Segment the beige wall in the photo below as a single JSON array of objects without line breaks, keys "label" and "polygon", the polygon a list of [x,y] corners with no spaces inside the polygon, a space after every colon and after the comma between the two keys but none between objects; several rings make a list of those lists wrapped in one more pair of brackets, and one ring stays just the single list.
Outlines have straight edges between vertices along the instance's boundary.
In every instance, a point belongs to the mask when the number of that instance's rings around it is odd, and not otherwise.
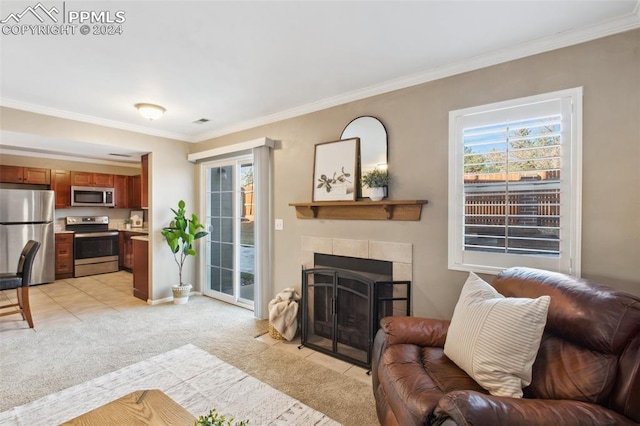
[{"label": "beige wall", "polygon": [[[300,287],[301,236],[314,236],[377,240],[412,243],[414,260],[413,281],[414,315],[450,318],[466,273],[447,270],[447,209],[448,113],[452,110],[580,86],[584,86],[582,276],[640,295],[640,29],[629,32],[443,79],[203,142],[192,147],[194,152],[265,136],[279,141],[279,147],[274,153],[274,217],[284,219],[284,231],[275,231],[274,273],[275,291],[291,286]],[[390,187],[391,199],[429,199],[419,222],[346,221],[334,220],[298,220],[288,203],[310,201],[314,144],[338,139],[344,127],[354,118],[361,115],[375,115],[385,124],[389,137],[389,163],[393,181]]]},{"label": "beige wall", "polygon": [[[115,147],[125,147],[150,154],[150,207],[148,216],[150,229],[151,275],[152,284],[150,297],[155,300],[171,297],[171,286],[177,283],[178,271],[172,255],[160,233],[161,228],[167,225],[172,218],[170,208],[175,207],[179,199],[184,199],[188,206],[194,206],[194,166],[185,159],[189,149],[188,143],[85,123],[6,108],[0,108],[0,129],[76,141],[111,145]],[[185,269],[187,279],[191,282],[195,282],[195,262],[191,262]],[[98,170],[98,165],[91,166]]]},{"label": "beige wall", "polygon": [[[284,219],[284,231],[274,231],[274,274],[275,292],[290,286],[300,287],[301,239],[303,235],[413,243],[413,281],[414,315],[450,317],[466,274],[447,270],[447,195],[448,111],[456,109],[584,85],[584,158],[582,276],[640,295],[640,104],[640,29],[583,44],[443,79],[192,145],[182,142],[0,107],[0,129],[80,141],[127,147],[151,153],[150,215],[152,260],[153,299],[168,297],[177,271],[171,256],[158,232],[172,218],[169,209],[181,198],[196,210],[194,183],[198,181],[193,165],[187,162],[185,154],[265,136],[279,141],[274,154],[275,172],[274,217]],[[392,199],[429,199],[420,222],[298,220],[288,203],[311,200],[311,174],[314,144],[338,139],[345,125],[359,115],[376,115],[385,125],[389,135],[389,162],[393,180],[389,192]],[[189,262],[187,274],[195,283],[195,262]]]}]

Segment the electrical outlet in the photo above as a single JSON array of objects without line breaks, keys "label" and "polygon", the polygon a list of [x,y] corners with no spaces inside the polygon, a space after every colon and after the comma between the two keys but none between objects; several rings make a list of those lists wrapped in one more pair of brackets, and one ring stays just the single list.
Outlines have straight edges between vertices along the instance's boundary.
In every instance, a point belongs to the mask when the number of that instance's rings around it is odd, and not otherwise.
[{"label": "electrical outlet", "polygon": [[283,231],[283,219],[275,219],[275,230]]}]

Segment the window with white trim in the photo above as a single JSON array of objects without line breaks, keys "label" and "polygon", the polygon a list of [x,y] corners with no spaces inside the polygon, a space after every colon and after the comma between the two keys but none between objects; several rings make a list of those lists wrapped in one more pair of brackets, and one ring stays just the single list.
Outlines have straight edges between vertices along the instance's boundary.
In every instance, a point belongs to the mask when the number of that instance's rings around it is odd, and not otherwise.
[{"label": "window with white trim", "polygon": [[449,269],[495,273],[512,266],[527,266],[580,275],[581,185],[581,143],[582,87],[454,111],[449,116]]}]

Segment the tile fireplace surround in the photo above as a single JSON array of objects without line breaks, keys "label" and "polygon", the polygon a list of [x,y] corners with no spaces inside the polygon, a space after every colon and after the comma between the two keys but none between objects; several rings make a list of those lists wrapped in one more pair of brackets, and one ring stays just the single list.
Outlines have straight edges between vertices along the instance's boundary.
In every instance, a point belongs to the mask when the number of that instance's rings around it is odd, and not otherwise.
[{"label": "tile fireplace surround", "polygon": [[392,262],[393,266],[392,279],[395,281],[412,281],[412,244],[406,243],[387,242],[319,237],[302,236],[302,262],[305,269],[314,268],[314,254],[317,253],[340,256],[345,256],[358,258],[379,260]]}]

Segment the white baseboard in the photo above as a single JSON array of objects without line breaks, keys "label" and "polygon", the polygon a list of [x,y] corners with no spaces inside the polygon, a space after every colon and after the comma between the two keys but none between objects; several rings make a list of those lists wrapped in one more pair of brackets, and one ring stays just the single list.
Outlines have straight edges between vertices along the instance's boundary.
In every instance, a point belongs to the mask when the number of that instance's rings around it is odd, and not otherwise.
[{"label": "white baseboard", "polygon": [[151,299],[147,300],[147,303],[151,305],[155,305],[165,303],[173,302],[173,297],[169,297],[165,298],[152,300]]}]

